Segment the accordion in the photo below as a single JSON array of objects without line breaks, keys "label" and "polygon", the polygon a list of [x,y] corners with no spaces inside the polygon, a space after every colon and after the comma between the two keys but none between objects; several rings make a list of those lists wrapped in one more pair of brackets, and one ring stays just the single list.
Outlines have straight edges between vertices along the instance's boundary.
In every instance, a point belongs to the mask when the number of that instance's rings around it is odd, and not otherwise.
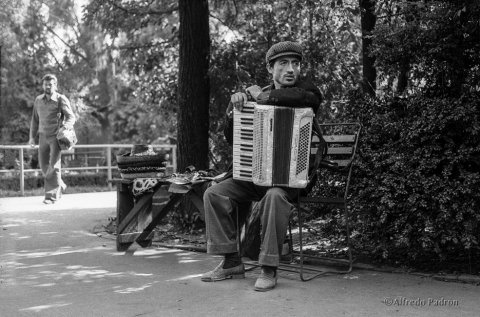
[{"label": "accordion", "polygon": [[238,180],[251,181],[258,186],[276,186],[296,188],[305,188],[308,181],[308,174],[312,125],[314,114],[312,108],[295,108],[266,105],[259,105],[253,102],[247,102],[242,111],[234,110],[233,161],[233,178]]}]

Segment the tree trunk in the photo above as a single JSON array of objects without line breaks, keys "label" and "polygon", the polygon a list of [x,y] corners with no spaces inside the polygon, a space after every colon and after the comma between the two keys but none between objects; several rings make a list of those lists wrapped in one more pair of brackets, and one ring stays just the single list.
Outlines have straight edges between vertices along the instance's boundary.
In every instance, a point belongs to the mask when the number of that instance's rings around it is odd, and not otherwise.
[{"label": "tree trunk", "polygon": [[106,113],[106,114],[99,119],[99,120],[101,127],[102,134],[100,142],[107,144],[112,144],[113,142],[113,137],[112,130],[109,118],[108,117],[108,113]]},{"label": "tree trunk", "polygon": [[369,37],[374,28],[376,23],[375,8],[375,0],[359,0],[359,2],[361,13],[362,44],[362,55],[363,77],[362,84],[363,90],[373,96],[375,95],[376,85],[376,70],[374,64],[375,58],[369,55],[371,45],[373,41]]},{"label": "tree trunk", "polygon": [[210,48],[208,0],[198,0],[194,1],[184,0],[179,0],[179,12],[180,22],[179,39],[180,47],[179,58],[178,103],[179,108],[177,132],[178,138],[178,148],[177,165],[180,172],[184,171],[186,166],[193,165],[198,169],[208,169],[209,107],[209,79],[208,75]]},{"label": "tree trunk", "polygon": [[[3,103],[2,96],[2,88],[3,88],[0,84],[0,109],[4,110],[2,108]],[[2,45],[0,45],[0,72],[2,69]],[[0,75],[0,80],[3,82],[1,74]]]}]

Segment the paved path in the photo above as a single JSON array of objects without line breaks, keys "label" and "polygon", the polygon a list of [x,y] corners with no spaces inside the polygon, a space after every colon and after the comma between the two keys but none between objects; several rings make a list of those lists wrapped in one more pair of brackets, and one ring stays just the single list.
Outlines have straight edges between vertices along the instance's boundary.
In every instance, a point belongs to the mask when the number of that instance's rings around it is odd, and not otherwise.
[{"label": "paved path", "polygon": [[449,283],[409,275],[357,270],[347,276],[325,276],[309,282],[300,282],[297,276],[281,272],[277,288],[271,292],[259,293],[252,290],[257,271],[249,272],[246,279],[203,284],[198,276],[218,264],[219,258],[200,253],[189,252],[173,249],[151,248],[146,249],[134,248],[126,252],[116,252],[113,237],[94,233],[99,232],[109,217],[115,216],[115,192],[100,193],[65,195],[58,204],[45,206],[41,203],[42,197],[14,198],[0,198],[0,316],[195,316],[427,316],[480,316],[480,286],[457,283]]}]

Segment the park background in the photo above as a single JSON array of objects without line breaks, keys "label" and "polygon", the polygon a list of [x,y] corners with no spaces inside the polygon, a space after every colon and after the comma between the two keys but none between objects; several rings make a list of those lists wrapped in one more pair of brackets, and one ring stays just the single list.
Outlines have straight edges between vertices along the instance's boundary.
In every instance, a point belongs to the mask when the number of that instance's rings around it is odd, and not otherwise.
[{"label": "park background", "polygon": [[[480,175],[479,110],[480,80],[480,4],[475,0],[384,0],[259,1],[239,0],[171,0],[120,1],[108,0],[0,0],[0,54],[1,58],[0,145],[26,144],[34,97],[41,93],[41,77],[49,71],[59,77],[59,91],[69,98],[78,117],[75,127],[81,144],[116,143],[152,144],[172,140],[177,144],[177,165],[179,171],[190,165],[223,171],[230,160],[230,151],[223,137],[224,114],[230,94],[252,84],[268,85],[268,76],[264,61],[265,51],[279,40],[296,40],[305,47],[302,71],[319,87],[324,97],[319,118],[322,122],[359,121],[363,127],[353,180],[350,206],[354,228],[352,235],[357,254],[367,255],[372,261],[413,269],[476,274],[480,273]],[[0,162],[1,169],[15,169],[17,162],[11,152],[3,151]],[[344,222],[333,214],[327,223]],[[182,223],[188,228],[198,217]]]}]

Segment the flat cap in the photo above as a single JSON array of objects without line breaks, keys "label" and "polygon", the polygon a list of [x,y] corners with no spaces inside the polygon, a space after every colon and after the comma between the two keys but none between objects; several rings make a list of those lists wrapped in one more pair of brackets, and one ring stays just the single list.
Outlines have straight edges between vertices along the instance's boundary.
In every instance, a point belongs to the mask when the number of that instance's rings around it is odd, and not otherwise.
[{"label": "flat cap", "polygon": [[266,63],[268,64],[275,59],[282,56],[296,56],[301,60],[303,56],[302,53],[302,46],[295,42],[287,41],[283,41],[285,42],[280,42],[273,45],[269,49],[266,54]]}]

